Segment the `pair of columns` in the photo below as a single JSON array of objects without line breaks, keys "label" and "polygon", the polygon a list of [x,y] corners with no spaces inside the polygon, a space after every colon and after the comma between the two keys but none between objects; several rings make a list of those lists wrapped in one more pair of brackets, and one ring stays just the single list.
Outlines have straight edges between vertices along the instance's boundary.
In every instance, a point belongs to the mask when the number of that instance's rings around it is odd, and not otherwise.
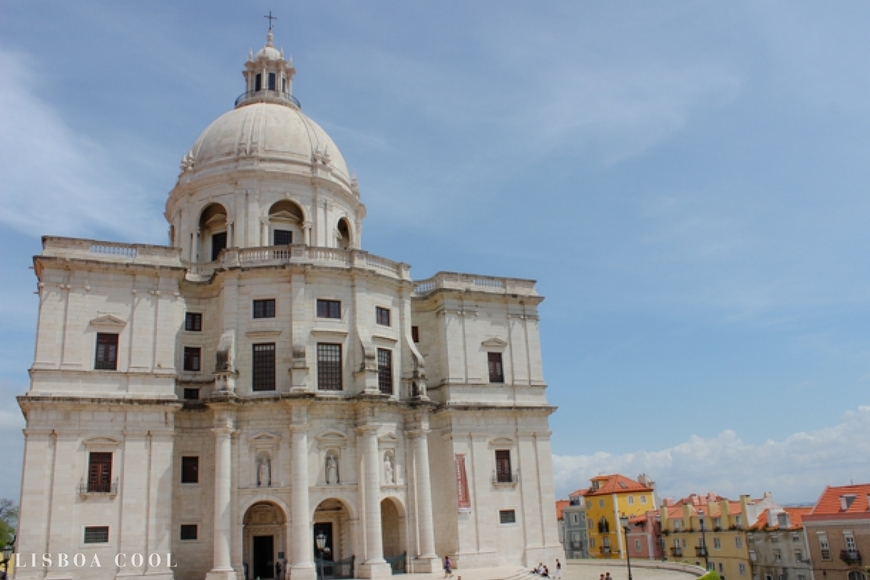
[{"label": "pair of columns", "polygon": [[[316,580],[316,571],[313,560],[312,529],[307,514],[311,513],[309,502],[308,450],[307,425],[302,422],[290,425],[292,470],[291,504],[293,512],[291,533],[292,547],[290,570],[291,576],[297,580]],[[231,564],[231,547],[232,515],[231,511],[232,473],[231,457],[233,427],[226,421],[214,428],[215,442],[214,538],[213,565],[205,580],[237,580],[237,575]],[[359,428],[362,444],[364,472],[365,561],[360,564],[359,574],[366,578],[381,578],[391,576],[390,566],[383,558],[382,526],[380,499],[380,462],[376,425],[367,425]],[[437,569],[438,558],[435,552],[427,437],[425,429],[412,433],[418,506],[417,514],[421,553],[418,559],[426,563],[422,567]]]}]

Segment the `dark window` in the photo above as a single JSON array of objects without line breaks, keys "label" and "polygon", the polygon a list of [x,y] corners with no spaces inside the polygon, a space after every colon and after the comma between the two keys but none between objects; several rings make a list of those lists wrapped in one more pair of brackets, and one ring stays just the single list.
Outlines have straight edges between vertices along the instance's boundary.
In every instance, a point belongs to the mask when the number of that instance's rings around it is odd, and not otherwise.
[{"label": "dark window", "polygon": [[253,318],[275,318],[275,299],[262,299],[253,301]]},{"label": "dark window", "polygon": [[186,371],[200,371],[201,355],[201,349],[198,347],[184,347],[183,364],[183,369]]},{"label": "dark window", "polygon": [[496,470],[496,481],[500,483],[510,483],[513,481],[512,476],[510,450],[495,450]]},{"label": "dark window", "polygon": [[261,73],[259,73],[255,75],[255,85],[254,90],[257,91],[261,90],[262,86],[262,77]]},{"label": "dark window", "polygon": [[504,383],[504,376],[502,360],[502,354],[490,352],[488,355],[488,364],[489,382],[494,383]]},{"label": "dark window", "polygon": [[499,510],[499,519],[501,524],[505,524],[516,523],[515,510]]},{"label": "dark window", "polygon": [[317,299],[317,316],[323,318],[332,318],[341,319],[341,302],[337,300],[327,300]]},{"label": "dark window", "polygon": [[277,246],[284,245],[288,245],[292,244],[293,232],[286,230],[274,230],[273,235],[273,245]]},{"label": "dark window", "polygon": [[392,361],[392,351],[385,349],[377,349],[378,369],[378,382],[380,392],[386,394],[393,394]]},{"label": "dark window", "polygon": [[183,456],[181,463],[181,483],[199,483],[198,477],[199,461],[199,456]]},{"label": "dark window", "polygon": [[183,400],[199,400],[199,389],[195,388],[183,388]]},{"label": "dark window", "polygon": [[100,370],[117,370],[118,334],[102,333],[98,333],[97,336],[95,360],[95,364],[94,368]]},{"label": "dark window", "polygon": [[268,73],[268,89],[271,90],[275,90],[276,88],[276,74],[272,72]]},{"label": "dark window", "polygon": [[412,339],[414,343],[418,343],[420,342],[419,333],[419,327],[417,326],[412,326],[411,329]]},{"label": "dark window", "polygon": [[101,493],[107,493],[111,491],[112,452],[90,452],[89,457],[88,486],[88,492]]},{"label": "dark window", "polygon": [[390,326],[390,310],[386,308],[376,307],[376,323],[380,325]]},{"label": "dark window", "polygon": [[318,388],[322,390],[342,390],[342,367],[341,344],[318,343],[317,348],[317,356]]},{"label": "dark window", "polygon": [[195,313],[187,312],[185,318],[185,331],[191,331],[198,332],[202,330],[202,313]]},{"label": "dark window", "polygon": [[100,526],[98,527],[85,527],[84,534],[84,543],[88,544],[91,543],[108,543],[109,539],[109,526]]},{"label": "dark window", "polygon": [[264,391],[275,390],[275,343],[253,344],[253,358],[252,389],[255,391]]},{"label": "dark window", "polygon": [[196,540],[198,536],[198,528],[196,524],[182,524],[180,527],[180,540]]},{"label": "dark window", "polygon": [[212,235],[212,245],[211,260],[213,261],[217,260],[218,257],[222,250],[224,250],[227,246],[227,232],[220,232]]}]

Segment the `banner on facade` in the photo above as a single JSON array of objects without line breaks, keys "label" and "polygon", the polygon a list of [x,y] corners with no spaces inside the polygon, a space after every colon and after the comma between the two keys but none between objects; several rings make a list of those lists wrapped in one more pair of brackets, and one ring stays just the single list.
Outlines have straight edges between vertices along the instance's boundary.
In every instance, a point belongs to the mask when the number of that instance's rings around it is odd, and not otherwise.
[{"label": "banner on facade", "polygon": [[455,454],[455,466],[457,490],[458,504],[460,511],[470,511],[471,506],[465,462],[465,454]]}]

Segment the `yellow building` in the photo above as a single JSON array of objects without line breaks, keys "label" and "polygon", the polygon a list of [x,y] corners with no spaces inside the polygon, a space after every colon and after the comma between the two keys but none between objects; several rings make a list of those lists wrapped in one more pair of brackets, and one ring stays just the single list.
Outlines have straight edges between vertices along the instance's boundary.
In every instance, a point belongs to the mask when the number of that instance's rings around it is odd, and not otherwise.
[{"label": "yellow building", "polygon": [[624,558],[625,550],[625,536],[620,524],[620,516],[625,515],[631,517],[641,515],[655,507],[654,483],[642,474],[636,481],[619,474],[601,475],[591,478],[591,484],[588,489],[575,491],[572,495],[583,495],[587,515],[589,552],[592,558]]},{"label": "yellow building", "polygon": [[660,510],[660,515],[665,552],[669,560],[687,562],[716,570],[722,578],[730,580],[751,580],[752,574],[749,540],[746,533],[765,509],[780,509],[770,494],[765,494],[763,498],[754,500],[745,494],[735,501],[710,493],[705,496],[691,495],[676,502],[665,500]]}]

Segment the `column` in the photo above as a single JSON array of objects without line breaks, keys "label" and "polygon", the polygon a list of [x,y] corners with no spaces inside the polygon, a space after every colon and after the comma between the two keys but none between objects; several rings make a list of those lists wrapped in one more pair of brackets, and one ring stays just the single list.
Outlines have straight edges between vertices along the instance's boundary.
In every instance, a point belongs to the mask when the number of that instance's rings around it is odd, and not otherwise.
[{"label": "column", "polygon": [[365,578],[379,578],[391,576],[392,572],[390,567],[383,558],[383,548],[381,511],[380,500],[380,463],[378,454],[377,425],[364,425],[357,430],[362,441],[362,449],[364,473],[364,486],[365,544],[366,548],[365,561],[360,567],[360,575]]},{"label": "column", "polygon": [[290,570],[293,580],[315,580],[316,574],[313,559],[313,551],[312,540],[313,530],[310,519],[308,459],[307,424],[303,423],[290,424],[291,446],[291,481],[292,529],[291,527],[292,548]]},{"label": "column", "polygon": [[213,431],[215,435],[215,477],[214,500],[214,532],[213,569],[206,575],[206,580],[237,580],[237,576],[231,565],[231,501],[232,467],[231,454],[233,430],[229,418],[224,416],[219,418]]},{"label": "column", "polygon": [[428,445],[427,432],[420,430],[414,440],[415,484],[417,493],[418,509],[418,524],[421,546],[421,552],[420,559],[431,558],[438,559],[435,551],[430,472],[429,468]]}]

